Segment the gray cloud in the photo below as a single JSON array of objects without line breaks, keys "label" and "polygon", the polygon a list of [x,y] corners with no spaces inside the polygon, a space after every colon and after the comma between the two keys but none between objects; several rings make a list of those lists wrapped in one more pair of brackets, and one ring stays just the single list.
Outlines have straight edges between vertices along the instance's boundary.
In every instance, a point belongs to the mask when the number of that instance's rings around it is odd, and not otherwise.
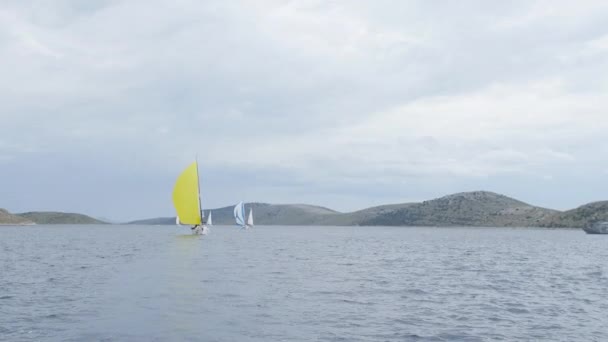
[{"label": "gray cloud", "polygon": [[[312,202],[343,209],[426,198],[448,192],[484,188],[502,192],[543,205],[565,208],[602,197],[602,190],[588,181],[601,179],[608,167],[605,142],[608,76],[608,6],[604,2],[520,1],[501,4],[469,1],[455,3],[420,1],[230,1],[62,1],[6,1],[0,7],[0,121],[0,178],[7,197],[0,205],[16,211],[32,209],[80,210],[97,215],[121,218],[172,213],[169,196],[174,177],[198,152],[208,181],[205,193],[209,206],[225,205],[241,199],[277,202]],[[75,180],[72,170],[76,171],[87,175]],[[45,169],[42,175],[23,171]],[[22,180],[25,176],[37,178],[35,183]],[[88,196],[90,203],[75,199]]]}]

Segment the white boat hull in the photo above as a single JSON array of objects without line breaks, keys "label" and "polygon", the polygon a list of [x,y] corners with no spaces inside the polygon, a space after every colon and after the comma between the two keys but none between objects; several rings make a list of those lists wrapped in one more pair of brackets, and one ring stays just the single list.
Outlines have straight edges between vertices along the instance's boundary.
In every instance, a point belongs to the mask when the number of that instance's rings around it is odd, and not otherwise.
[{"label": "white boat hull", "polygon": [[199,226],[193,229],[192,230],[192,234],[197,235],[207,235],[209,231],[209,228],[206,226]]}]

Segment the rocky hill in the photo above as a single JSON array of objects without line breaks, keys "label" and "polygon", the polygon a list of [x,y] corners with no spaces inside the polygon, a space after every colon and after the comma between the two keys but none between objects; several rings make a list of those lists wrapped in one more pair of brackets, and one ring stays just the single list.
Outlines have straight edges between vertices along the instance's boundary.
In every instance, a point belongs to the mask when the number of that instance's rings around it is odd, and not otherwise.
[{"label": "rocky hill", "polygon": [[26,225],[33,224],[35,223],[27,219],[10,213],[6,210],[0,208],[0,225]]},{"label": "rocky hill", "polygon": [[406,207],[383,214],[360,223],[364,225],[417,226],[478,226],[501,227],[518,227],[539,226],[558,211],[533,206],[525,203],[496,193],[481,191],[461,193],[446,196],[441,198],[410,205]]},{"label": "rocky hill", "polygon": [[34,222],[37,224],[105,224],[105,222],[98,220],[86,215],[74,213],[52,212],[29,212],[23,213],[17,215],[23,218]]},{"label": "rocky hill", "polygon": [[[329,215],[338,214],[337,212],[323,207],[302,204],[286,205],[276,205],[264,203],[253,203],[245,205],[247,213],[253,208],[255,223],[257,225],[311,225]],[[234,224],[233,212],[234,206],[211,209],[213,221],[214,225],[230,225]],[[175,225],[175,217],[161,217],[157,218],[140,220],[129,222],[129,224],[170,225]],[[205,209],[205,215],[208,216],[210,211]]]},{"label": "rocky hill", "polygon": [[[264,225],[277,224],[276,222],[286,222],[279,224],[296,225],[307,225],[314,224],[319,220],[329,215],[337,214],[337,212],[327,208],[317,206],[301,204],[283,205],[261,204],[262,203],[249,205],[246,205],[246,210],[248,214],[250,208],[253,208],[254,216],[256,224]],[[233,209],[231,206],[228,211],[227,215],[220,216],[220,218],[230,223],[233,223]],[[215,210],[214,212],[214,221],[215,219]]]},{"label": "rocky hill", "polygon": [[[366,225],[371,226],[381,225],[392,226],[476,226],[519,227],[540,226],[559,212],[553,210],[533,206],[505,196],[491,192],[477,191],[478,192],[459,193],[420,203],[409,203],[380,206],[349,213],[341,213],[322,207],[301,204],[293,205],[276,205],[261,203],[246,204],[246,211],[253,207],[255,222],[259,225],[323,225],[346,226]],[[222,225],[226,224],[230,225],[234,224],[233,213],[233,206],[212,210],[214,224]],[[175,224],[175,218],[170,217],[131,222],[138,224]]]},{"label": "rocky hill", "polygon": [[602,201],[600,202],[595,202],[587,204],[575,209],[563,212],[557,212],[547,218],[541,222],[540,226],[545,227],[562,227],[581,228],[597,221],[608,221],[608,201]]},{"label": "rocky hill", "polygon": [[[455,194],[419,203],[407,203],[379,206],[349,213],[342,213],[322,207],[301,204],[291,205],[277,205],[262,203],[246,204],[246,210],[253,208],[256,225],[311,225],[344,226],[440,226],[444,227],[457,226],[498,227],[549,227],[556,228],[569,227],[573,228],[582,227],[592,222],[602,220],[608,221],[608,201],[588,204],[576,209],[563,212],[534,206],[500,194],[484,191],[477,191]],[[233,206],[212,209],[214,225],[233,225]],[[175,225],[175,217],[166,217],[132,222],[134,224],[160,224]],[[210,211],[206,210],[206,216]]]},{"label": "rocky hill", "polygon": [[356,226],[385,215],[388,215],[394,212],[416,204],[417,203],[405,203],[401,204],[395,204],[379,206],[369,208],[349,213],[336,213],[325,215],[323,217],[319,217],[312,223],[317,225],[338,226]]}]

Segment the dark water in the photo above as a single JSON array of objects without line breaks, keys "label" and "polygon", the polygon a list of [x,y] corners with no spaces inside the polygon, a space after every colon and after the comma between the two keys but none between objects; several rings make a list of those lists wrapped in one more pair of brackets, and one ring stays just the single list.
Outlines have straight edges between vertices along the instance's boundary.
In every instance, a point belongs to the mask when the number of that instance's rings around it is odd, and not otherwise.
[{"label": "dark water", "polygon": [[44,227],[0,227],[0,341],[410,341],[503,341],[525,340],[548,341],[608,341],[608,236],[591,236],[575,230],[489,229],[262,227],[246,232],[227,227],[214,227],[210,235],[203,238],[186,235],[188,228],[103,226],[95,227],[48,226]]}]

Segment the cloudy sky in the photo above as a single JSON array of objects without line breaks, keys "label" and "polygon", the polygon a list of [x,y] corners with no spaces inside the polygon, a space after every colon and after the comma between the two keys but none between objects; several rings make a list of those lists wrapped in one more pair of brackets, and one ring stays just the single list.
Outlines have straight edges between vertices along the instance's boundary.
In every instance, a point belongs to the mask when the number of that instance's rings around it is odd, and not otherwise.
[{"label": "cloudy sky", "polygon": [[541,206],[564,209],[608,197],[608,29],[608,1],[540,1],[262,0],[250,1],[150,0],[1,0],[0,5],[0,206],[15,212],[34,210],[75,211],[119,220],[172,215],[171,192],[177,174],[199,154],[204,207],[219,207],[242,200],[278,203],[313,203],[345,211],[380,204],[430,199],[449,193],[482,189],[498,192]]}]

